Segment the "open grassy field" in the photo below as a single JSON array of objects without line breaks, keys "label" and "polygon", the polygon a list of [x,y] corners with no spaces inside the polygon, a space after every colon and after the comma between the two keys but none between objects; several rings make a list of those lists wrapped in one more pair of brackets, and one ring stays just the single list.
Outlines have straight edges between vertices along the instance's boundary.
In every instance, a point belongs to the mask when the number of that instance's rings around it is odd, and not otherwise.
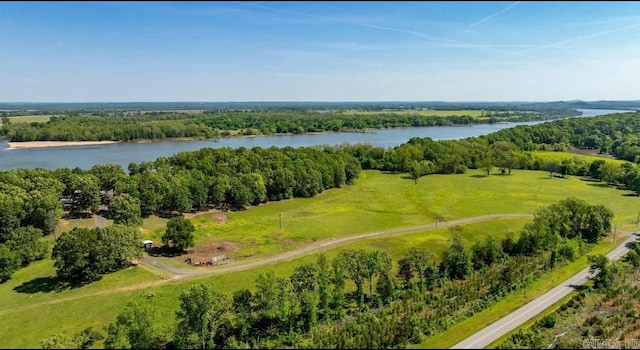
[{"label": "open grassy field", "polygon": [[453,116],[464,116],[479,117],[482,115],[482,111],[478,110],[393,110],[371,111],[349,110],[345,110],[340,114],[351,115],[359,114],[363,115],[386,114],[409,115],[434,116],[446,117]]},{"label": "open grassy field", "polygon": [[[241,248],[230,255],[233,259],[244,259],[271,256],[282,252],[312,244],[317,241],[353,234],[432,223],[436,216],[445,221],[488,214],[519,213],[534,213],[537,208],[573,196],[583,199],[592,204],[605,204],[615,212],[614,222],[618,224],[618,229],[629,230],[634,229],[638,213],[635,205],[639,199],[626,191],[604,188],[605,184],[583,180],[574,176],[566,178],[549,178],[548,173],[541,171],[524,171],[514,170],[512,175],[499,175],[483,176],[482,171],[471,170],[467,174],[451,175],[430,175],[419,179],[417,186],[403,174],[390,174],[373,171],[365,171],[354,185],[328,191],[314,198],[296,199],[266,204],[243,211],[224,213],[224,217],[217,213],[208,213],[197,216],[192,220],[196,227],[196,245],[232,242]],[[145,238],[159,242],[164,228],[159,222],[155,229],[146,231]],[[172,264],[173,259],[161,258],[163,263]],[[282,230],[278,227],[282,215]]]},{"label": "open grassy field", "polygon": [[[364,171],[354,185],[328,191],[314,198],[276,202],[242,211],[225,213],[226,220],[213,220],[212,213],[203,214],[193,219],[197,229],[197,244],[232,241],[240,244],[239,259],[250,254],[253,258],[272,255],[320,240],[386,229],[418,225],[433,222],[436,215],[445,221],[487,214],[512,213],[533,213],[538,208],[574,195],[593,204],[605,204],[615,212],[618,230],[632,230],[635,226],[638,198],[620,190],[572,177],[564,179],[550,178],[545,171],[515,171],[509,176],[493,175],[485,178],[480,170],[458,175],[430,175],[419,179],[417,186],[403,174],[388,174],[375,171]],[[102,331],[102,326],[112,322],[128,301],[139,298],[146,299],[149,292],[155,295],[149,301],[171,325],[180,292],[193,283],[203,281],[224,292],[231,292],[240,288],[252,288],[257,275],[270,269],[280,276],[288,276],[295,266],[316,260],[317,253],[251,270],[215,276],[202,276],[170,282],[148,271],[141,266],[105,276],[102,280],[87,286],[58,292],[52,289],[54,272],[51,259],[38,262],[17,272],[12,279],[0,286],[0,348],[39,347],[42,339],[60,332],[71,334],[91,325]],[[396,261],[410,246],[428,246],[438,254],[447,246],[448,228],[359,241],[328,250],[327,254],[332,258],[340,249],[378,249],[387,253]],[[503,237],[509,231],[517,231],[530,219],[499,219],[464,226],[463,236],[471,243],[488,235]],[[145,236],[158,241],[164,229],[164,219],[152,217],[145,221]],[[534,284],[526,296],[534,296]],[[282,213],[282,230],[277,226]],[[544,278],[549,287],[552,280]],[[504,311],[515,305],[499,309]],[[605,250],[611,246],[602,245]]]},{"label": "open grassy field", "polygon": [[[8,117],[12,124],[13,123],[22,123],[41,122],[47,122],[49,121],[51,116],[49,115],[25,115],[27,116],[22,116]],[[0,124],[2,124],[2,122],[0,119]]]},{"label": "open grassy field", "polygon": [[560,162],[566,159],[571,159],[575,157],[584,161],[588,164],[596,160],[601,160],[610,161],[616,164],[621,164],[627,162],[623,160],[614,159],[608,156],[604,155],[596,155],[580,154],[568,152],[539,151],[531,152],[534,157],[538,157],[545,160],[549,160],[556,161]]}]

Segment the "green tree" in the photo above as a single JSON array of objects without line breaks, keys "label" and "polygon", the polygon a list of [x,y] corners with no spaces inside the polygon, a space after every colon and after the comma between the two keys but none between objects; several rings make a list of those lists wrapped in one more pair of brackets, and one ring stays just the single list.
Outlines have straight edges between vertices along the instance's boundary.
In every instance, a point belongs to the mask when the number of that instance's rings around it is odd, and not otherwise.
[{"label": "green tree", "polygon": [[9,279],[10,279],[14,272],[17,271],[21,264],[21,259],[19,254],[11,250],[4,244],[0,244],[0,283],[3,283]]},{"label": "green tree", "polygon": [[41,342],[42,348],[45,349],[69,349],[73,348],[78,349],[89,349],[98,341],[104,339],[103,335],[96,331],[92,327],[88,327],[71,337],[61,333],[53,335]]},{"label": "green tree", "polygon": [[436,256],[431,250],[424,248],[412,247],[407,252],[405,257],[408,261],[411,268],[419,278],[419,282],[420,290],[431,285],[431,281],[435,280],[437,273],[435,261]]},{"label": "green tree", "polygon": [[492,236],[488,236],[483,242],[479,242],[473,245],[471,249],[472,253],[472,258],[473,265],[476,270],[481,268],[485,266],[489,266],[497,262],[502,256],[502,252],[499,245],[498,241]]},{"label": "green tree", "polygon": [[238,336],[240,341],[241,340],[247,343],[251,325],[253,321],[253,307],[252,303],[253,297],[251,291],[247,289],[234,291],[232,304],[236,320],[236,326],[238,330]]},{"label": "green tree", "polygon": [[162,237],[162,243],[166,245],[171,245],[175,250],[182,251],[195,245],[194,238],[195,226],[187,219],[181,216],[169,219],[167,223],[165,232]]},{"label": "green tree", "polygon": [[345,275],[352,280],[356,287],[356,299],[359,307],[362,307],[364,303],[364,290],[363,288],[364,282],[367,277],[367,267],[365,266],[367,257],[364,251],[358,251],[351,249],[347,249],[339,252],[335,259],[337,259],[343,267]]},{"label": "green tree", "polygon": [[361,257],[364,261],[363,268],[364,266],[364,274],[368,280],[369,288],[369,296],[370,300],[373,300],[373,278],[380,275],[382,271],[388,272],[391,268],[391,261],[387,254],[383,252],[376,250],[366,252],[364,251],[360,251]]},{"label": "green tree", "polygon": [[167,175],[164,176],[167,180],[168,186],[167,190],[162,202],[162,209],[170,211],[175,211],[182,213],[191,211],[192,207],[191,195],[189,189],[189,179],[183,175],[175,174],[171,176]]},{"label": "green tree", "polygon": [[141,251],[137,228],[123,225],[113,225],[100,229],[74,228],[69,232],[65,232],[57,239],[53,249],[52,255],[57,276],[62,281],[74,283],[84,283],[99,280],[103,274],[115,271],[129,265],[132,259],[140,257]]},{"label": "green tree", "polygon": [[87,173],[94,175],[98,180],[99,188],[106,191],[115,189],[115,186],[117,182],[127,178],[128,177],[124,170],[120,165],[109,163],[105,164],[98,164],[93,166]]},{"label": "green tree", "polygon": [[22,266],[26,266],[33,261],[43,259],[47,252],[47,244],[42,239],[42,231],[36,228],[31,226],[27,227],[20,227],[11,233],[6,243],[5,243],[9,249],[19,255]]},{"label": "green tree", "polygon": [[141,258],[142,254],[142,250],[140,246],[140,234],[137,228],[130,226],[119,224],[115,224],[104,228],[96,229],[96,241],[92,248],[94,259],[94,267],[102,274],[115,271],[122,268],[130,266],[132,260]]},{"label": "green tree", "polygon": [[82,210],[84,211],[88,210],[93,213],[97,213],[100,202],[100,192],[98,179],[94,176],[89,174],[83,175],[74,174],[71,178],[70,186],[71,194],[76,197],[74,204],[78,210]]},{"label": "green tree", "polygon": [[230,310],[231,302],[227,296],[212,290],[210,286],[205,284],[200,283],[194,285],[188,290],[181,293],[180,298],[180,309],[177,313],[177,317],[178,323],[175,330],[174,340],[178,348],[193,348],[208,349],[217,347],[223,344],[216,344],[216,337],[220,327],[224,323],[225,314]]},{"label": "green tree", "polygon": [[70,336],[60,333],[59,334],[55,334],[47,338],[41,342],[42,349],[68,349],[77,348],[76,342]]},{"label": "green tree", "polygon": [[80,228],[76,227],[69,232],[63,232],[57,239],[53,249],[52,256],[56,270],[56,274],[59,279],[71,282],[85,282],[97,280],[101,277],[97,268],[92,263],[93,258],[92,253],[92,248],[97,239],[96,231],[85,228]]},{"label": "green tree", "polygon": [[10,234],[20,226],[22,218],[26,215],[24,208],[24,204],[27,198],[26,192],[22,189],[16,186],[4,186],[0,181],[0,243],[2,243],[9,239]]},{"label": "green tree", "polygon": [[481,169],[486,172],[486,176],[489,176],[494,166],[494,160],[491,156],[487,156],[483,158],[479,161],[478,167]]},{"label": "green tree", "polygon": [[331,272],[328,259],[324,253],[318,255],[317,263],[318,269],[317,279],[318,281],[318,299],[319,297],[318,306],[321,317],[324,318],[328,317],[328,315],[330,308],[330,304],[331,294],[330,290],[331,282]]},{"label": "green tree", "polygon": [[336,258],[332,259],[333,275],[333,282],[334,288],[332,294],[332,308],[334,311],[334,318],[337,320],[342,320],[346,317],[345,306],[345,268],[342,259]]},{"label": "green tree", "polygon": [[300,297],[302,325],[303,332],[308,332],[317,325],[318,317],[318,295],[316,291],[312,290],[306,290],[302,292]]},{"label": "green tree", "polygon": [[452,230],[454,235],[452,243],[443,253],[441,262],[439,268],[442,276],[452,279],[464,279],[472,270],[471,256],[466,250],[466,248],[460,234],[461,228],[455,226]]},{"label": "green tree", "polygon": [[607,182],[607,184],[615,184],[622,176],[622,169],[619,165],[614,163],[609,160],[600,166],[600,170],[601,176],[603,181]]},{"label": "green tree", "polygon": [[115,323],[111,323],[106,327],[107,335],[104,344],[105,349],[156,349],[163,348],[167,341],[166,336],[166,332],[160,326],[158,322],[160,319],[157,309],[153,308],[148,302],[142,301],[133,301],[128,303],[124,310],[118,315]]},{"label": "green tree", "polygon": [[141,215],[141,204],[140,200],[126,193],[115,195],[109,205],[110,214],[115,224],[122,224],[136,226],[141,226],[143,222]]},{"label": "green tree", "polygon": [[594,288],[607,288],[611,286],[615,280],[618,273],[617,268],[608,258],[608,257],[602,254],[592,255],[588,256],[589,266],[590,270],[588,271],[591,273],[598,272],[593,278],[594,282]]},{"label": "green tree", "polygon": [[421,177],[435,172],[435,165],[431,161],[425,160],[415,161],[410,168],[409,171],[411,175],[412,179],[414,179],[414,183],[417,183],[417,179]]},{"label": "green tree", "polygon": [[301,296],[303,292],[308,291],[315,291],[318,285],[316,276],[317,268],[315,264],[303,264],[295,267],[290,279],[293,289],[297,296]]}]

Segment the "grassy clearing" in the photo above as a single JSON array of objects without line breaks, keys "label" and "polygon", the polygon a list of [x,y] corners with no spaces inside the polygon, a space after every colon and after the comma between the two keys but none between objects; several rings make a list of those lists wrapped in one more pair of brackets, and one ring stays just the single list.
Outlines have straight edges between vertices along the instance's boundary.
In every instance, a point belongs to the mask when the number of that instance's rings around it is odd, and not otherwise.
[{"label": "grassy clearing", "polygon": [[596,155],[581,154],[569,152],[538,151],[536,151],[531,153],[534,157],[538,157],[542,159],[555,161],[560,162],[566,159],[571,159],[574,157],[584,160],[588,164],[596,160],[603,160],[610,161],[616,164],[622,164],[627,161],[615,159],[605,155],[594,154]]},{"label": "grassy clearing", "polygon": [[453,116],[464,116],[479,117],[482,115],[482,111],[478,110],[415,110],[411,110],[394,110],[372,111],[350,110],[346,110],[340,113],[342,114],[349,115],[371,115],[384,114],[409,115],[432,116],[446,117]]},{"label": "grassy clearing", "polygon": [[[586,181],[574,176],[566,178],[549,178],[548,173],[541,171],[524,171],[516,170],[509,176],[493,175],[486,178],[481,171],[473,170],[466,174],[452,175],[431,175],[421,178],[416,185],[403,174],[389,174],[373,171],[364,171],[360,179],[352,186],[327,191],[316,198],[296,199],[271,203],[243,211],[225,213],[227,221],[219,224],[212,213],[198,215],[192,220],[196,228],[196,245],[236,241],[241,247],[240,251],[231,254],[234,259],[243,259],[270,256],[310,244],[316,241],[356,234],[425,224],[434,222],[436,215],[444,221],[489,214],[510,213],[533,213],[540,207],[574,196],[593,204],[605,204],[616,213],[614,220],[619,230],[634,230],[638,212],[636,208],[638,197],[625,195],[629,192],[606,187],[600,183]],[[145,238],[159,242],[164,229],[162,219],[155,218],[145,222],[145,226],[153,224],[144,234]],[[278,228],[282,214],[282,231]]]},{"label": "grassy clearing", "polygon": [[[26,116],[19,116],[9,117],[10,122],[13,123],[22,123],[41,122],[47,122],[49,121],[51,116],[49,115],[28,115]],[[2,121],[0,121],[0,124],[2,124]]]}]

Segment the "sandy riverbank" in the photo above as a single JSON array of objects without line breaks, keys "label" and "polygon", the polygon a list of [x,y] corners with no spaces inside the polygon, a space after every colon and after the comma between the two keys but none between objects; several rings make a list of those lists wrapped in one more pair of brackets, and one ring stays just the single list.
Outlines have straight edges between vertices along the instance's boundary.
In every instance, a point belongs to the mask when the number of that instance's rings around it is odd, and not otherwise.
[{"label": "sandy riverbank", "polygon": [[115,141],[31,141],[27,142],[8,142],[9,149],[37,148],[55,147],[78,146],[89,146],[109,144],[118,143]]}]

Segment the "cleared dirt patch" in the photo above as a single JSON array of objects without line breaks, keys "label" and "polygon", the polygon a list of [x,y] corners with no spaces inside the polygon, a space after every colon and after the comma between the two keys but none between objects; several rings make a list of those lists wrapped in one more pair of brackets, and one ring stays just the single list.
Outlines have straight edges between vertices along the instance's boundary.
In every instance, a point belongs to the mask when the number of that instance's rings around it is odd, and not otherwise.
[{"label": "cleared dirt patch", "polygon": [[223,213],[222,212],[218,212],[216,213],[215,213],[208,215],[208,219],[214,221],[219,224],[224,224],[228,221],[228,217]]},{"label": "cleared dirt patch", "polygon": [[224,257],[228,258],[230,253],[239,251],[241,247],[240,244],[233,242],[224,242],[222,243],[218,243],[201,245],[193,248],[187,249],[187,253],[173,257],[173,259],[184,263],[186,259],[191,259],[192,262],[204,262],[209,261],[216,256],[220,259]]}]

